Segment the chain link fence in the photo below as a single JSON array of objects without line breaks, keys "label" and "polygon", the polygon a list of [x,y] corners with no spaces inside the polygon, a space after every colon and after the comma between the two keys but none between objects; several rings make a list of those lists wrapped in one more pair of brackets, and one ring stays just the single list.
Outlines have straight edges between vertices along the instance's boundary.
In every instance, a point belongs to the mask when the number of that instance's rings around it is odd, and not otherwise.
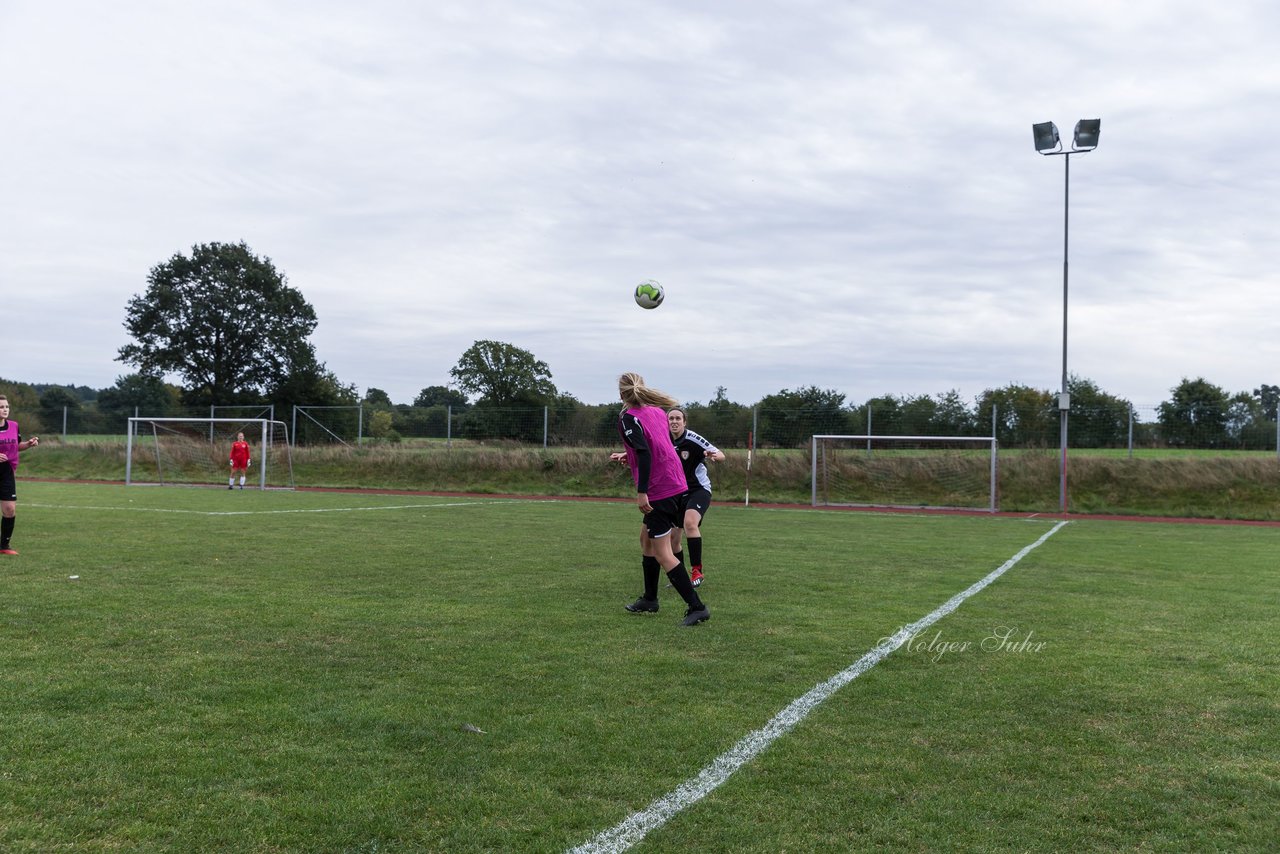
[{"label": "chain link fence", "polygon": [[[430,407],[353,405],[279,408],[268,405],[177,408],[169,412],[102,412],[91,404],[21,412],[24,435],[124,435],[129,416],[270,418],[288,424],[291,441],[299,445],[340,444],[497,444],[545,447],[615,447],[621,442],[616,431],[617,405],[507,408],[434,406]],[[996,436],[1001,448],[1052,449],[1059,447],[1060,413],[1051,406],[918,413],[879,410],[873,405],[820,409],[778,409],[712,404],[687,407],[688,426],[723,448],[805,448],[813,434]],[[1245,408],[1176,407],[1168,403],[1148,406],[1074,407],[1068,413],[1069,448],[1121,450],[1171,449],[1280,452],[1280,429],[1274,416]]]}]

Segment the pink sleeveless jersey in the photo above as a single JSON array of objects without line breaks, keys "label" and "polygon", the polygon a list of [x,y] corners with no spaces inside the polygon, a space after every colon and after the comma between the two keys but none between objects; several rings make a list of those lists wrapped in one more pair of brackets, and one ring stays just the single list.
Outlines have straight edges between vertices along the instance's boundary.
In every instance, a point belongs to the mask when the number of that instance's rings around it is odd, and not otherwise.
[{"label": "pink sleeveless jersey", "polygon": [[[687,492],[687,483],[680,460],[671,441],[666,413],[659,407],[645,406],[625,410],[639,422],[645,434],[644,439],[650,451],[651,461],[649,488],[647,492],[650,502]],[[623,443],[634,480],[638,482],[639,474],[635,449]]]},{"label": "pink sleeveless jersey", "polygon": [[8,464],[15,472],[19,463],[19,453],[18,449],[19,439],[19,428],[18,423],[12,420],[8,420],[6,425],[0,431],[0,452],[7,457]]}]

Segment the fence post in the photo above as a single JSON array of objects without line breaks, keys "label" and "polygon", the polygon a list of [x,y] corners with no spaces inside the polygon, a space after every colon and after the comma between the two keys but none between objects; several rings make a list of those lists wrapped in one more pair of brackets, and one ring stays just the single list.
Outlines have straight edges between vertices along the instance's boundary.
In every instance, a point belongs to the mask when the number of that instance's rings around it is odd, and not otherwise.
[{"label": "fence post", "polygon": [[818,506],[817,498],[818,456],[818,438],[815,436],[811,438],[811,506]]},{"label": "fence post", "polygon": [[866,451],[869,458],[872,454],[872,441],[870,437],[873,433],[872,426],[872,408],[869,402],[866,406],[866,410],[867,434],[868,438],[866,444]]},{"label": "fence post", "polygon": [[[131,482],[132,456],[133,443],[135,428],[135,422],[131,419],[127,421],[126,452],[126,461],[125,484],[130,486]],[[135,419],[137,416],[138,407],[135,406]]]},{"label": "fence post", "polygon": [[363,429],[363,403],[361,402],[358,406],[358,416],[357,439],[357,446],[362,445]]},{"label": "fence post", "polygon": [[65,404],[63,408],[62,439],[65,443],[67,436],[68,414],[68,408]]},{"label": "fence post", "polygon": [[1131,403],[1128,409],[1128,458],[1132,460],[1134,449],[1133,435],[1134,431],[1134,409]]},{"label": "fence post", "polygon": [[543,444],[544,450],[546,450],[548,446],[549,407],[544,404]]},{"label": "fence post", "polygon": [[447,404],[446,415],[446,448],[451,450],[451,438],[452,416],[452,404]]}]

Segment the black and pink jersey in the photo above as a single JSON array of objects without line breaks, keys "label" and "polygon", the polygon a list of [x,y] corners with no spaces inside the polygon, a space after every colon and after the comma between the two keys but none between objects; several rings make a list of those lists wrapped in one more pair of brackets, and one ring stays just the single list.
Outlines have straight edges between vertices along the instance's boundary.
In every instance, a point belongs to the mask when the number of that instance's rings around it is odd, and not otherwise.
[{"label": "black and pink jersey", "polygon": [[623,410],[619,418],[618,428],[623,440],[628,463],[639,492],[646,493],[651,502],[678,495],[687,491],[687,485],[682,466],[671,441],[666,412],[658,407],[645,406]]},{"label": "black and pink jersey", "polygon": [[19,453],[18,446],[21,441],[18,422],[7,420],[0,427],[0,453],[6,456],[8,465],[16,472],[19,462]]}]

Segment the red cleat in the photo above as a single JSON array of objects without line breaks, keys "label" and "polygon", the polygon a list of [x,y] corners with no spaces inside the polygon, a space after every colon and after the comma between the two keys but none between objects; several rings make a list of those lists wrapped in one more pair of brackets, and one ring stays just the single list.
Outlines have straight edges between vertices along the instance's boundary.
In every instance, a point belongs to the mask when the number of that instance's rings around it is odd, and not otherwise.
[{"label": "red cleat", "polygon": [[691,578],[691,582],[692,586],[696,587],[700,586],[703,580],[703,574],[700,565],[692,567]]}]

